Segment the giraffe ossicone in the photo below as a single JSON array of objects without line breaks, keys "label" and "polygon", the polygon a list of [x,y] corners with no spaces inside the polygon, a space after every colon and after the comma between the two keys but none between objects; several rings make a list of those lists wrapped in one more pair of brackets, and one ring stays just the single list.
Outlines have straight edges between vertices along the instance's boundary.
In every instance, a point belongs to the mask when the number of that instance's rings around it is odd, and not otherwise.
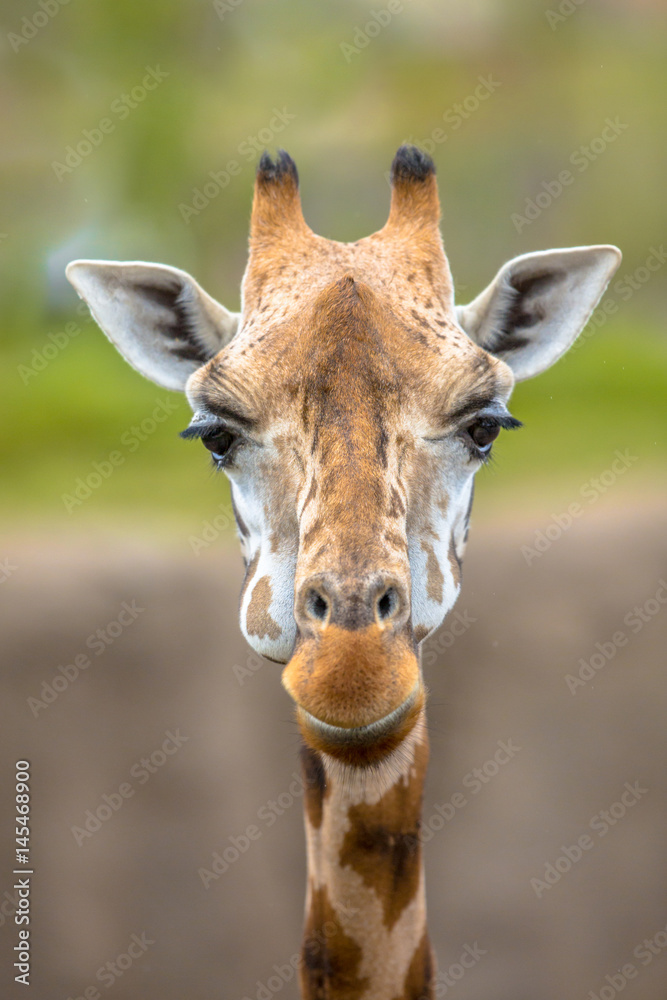
[{"label": "giraffe ossicone", "polygon": [[[474,302],[458,307],[439,229],[440,211],[433,162],[415,147],[402,146],[393,161],[391,208],[383,229],[348,245],[314,235],[302,216],[296,167],[287,153],[262,157],[257,172],[240,313],[233,313],[210,297],[186,272],[163,265],[80,260],[69,265],[66,274],[106,334],[134,368],[164,387],[185,391],[194,413],[184,437],[199,438],[228,477],[246,569],[240,604],[240,626],[254,650],[285,665],[282,682],[294,700],[305,747],[309,882],[307,930],[302,973],[303,995],[384,1000],[432,995],[433,967],[427,938],[418,829],[427,752],[419,645],[442,622],[458,596],[475,477],[501,429],[520,426],[507,407],[515,381],[538,375],[557,360],[580,334],[620,261],[619,249],[605,245],[536,252],[510,260]],[[340,782],[341,768],[351,774],[382,772],[392,776],[380,794],[371,782]],[[312,944],[326,922],[335,928],[330,940]]]}]

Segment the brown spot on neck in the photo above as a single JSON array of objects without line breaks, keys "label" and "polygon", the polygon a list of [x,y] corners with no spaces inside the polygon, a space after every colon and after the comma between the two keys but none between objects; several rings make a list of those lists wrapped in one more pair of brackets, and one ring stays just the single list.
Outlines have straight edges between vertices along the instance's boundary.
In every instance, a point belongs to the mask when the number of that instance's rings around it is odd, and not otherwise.
[{"label": "brown spot on neck", "polygon": [[305,806],[308,821],[314,829],[319,829],[322,823],[324,803],[329,791],[326,780],[326,775],[321,755],[306,745],[302,745],[300,753],[305,786],[304,796]]},{"label": "brown spot on neck", "polygon": [[368,985],[368,978],[360,978],[359,971],[363,955],[361,947],[346,933],[339,916],[329,899],[325,886],[311,891],[309,910],[306,919],[302,952],[301,987],[304,1000],[361,1000]]},{"label": "brown spot on neck", "polygon": [[350,827],[344,839],[340,854],[340,866],[349,866],[360,875],[366,885],[375,891],[383,907],[385,925],[391,930],[407,905],[414,899],[419,887],[421,871],[421,846],[419,838],[423,789],[429,747],[424,742],[415,746],[415,766],[409,777],[399,779],[373,806],[366,803],[351,806],[348,815]]},{"label": "brown spot on neck", "polygon": [[406,976],[402,993],[392,1000],[432,1000],[435,996],[434,987],[435,963],[427,931],[425,931],[414,955]]}]

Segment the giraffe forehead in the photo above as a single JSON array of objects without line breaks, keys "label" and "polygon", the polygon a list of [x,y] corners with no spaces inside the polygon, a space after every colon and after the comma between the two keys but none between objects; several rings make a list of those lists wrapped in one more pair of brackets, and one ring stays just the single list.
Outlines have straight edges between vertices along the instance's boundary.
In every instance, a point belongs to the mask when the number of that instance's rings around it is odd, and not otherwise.
[{"label": "giraffe forehead", "polygon": [[338,421],[362,434],[374,426],[379,433],[382,419],[391,420],[394,432],[399,426],[399,412],[409,413],[410,421],[421,413],[432,414],[465,401],[470,395],[506,389],[505,366],[470,341],[446,310],[436,307],[429,298],[420,304],[417,300],[387,297],[349,272],[317,291],[310,288],[308,302],[297,309],[294,302],[277,318],[251,317],[234,340],[192,378],[192,394],[213,410],[237,402],[267,428],[283,422],[294,432],[312,433],[318,426]]},{"label": "giraffe forehead", "polygon": [[263,248],[261,254],[251,254],[244,278],[244,320],[263,317],[275,310],[285,311],[297,304],[299,309],[313,297],[313,289],[321,289],[349,273],[398,305],[403,299],[412,300],[427,294],[438,301],[444,309],[452,306],[452,279],[440,238],[406,239],[404,232],[390,236],[382,231],[350,243],[343,243],[321,237],[311,233],[287,234],[285,239]]}]

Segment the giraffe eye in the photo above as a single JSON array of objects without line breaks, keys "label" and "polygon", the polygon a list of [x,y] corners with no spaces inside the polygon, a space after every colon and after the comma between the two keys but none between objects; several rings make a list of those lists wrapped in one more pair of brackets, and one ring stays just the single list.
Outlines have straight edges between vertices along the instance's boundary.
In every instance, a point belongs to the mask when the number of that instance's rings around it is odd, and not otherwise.
[{"label": "giraffe eye", "polygon": [[210,451],[215,465],[221,467],[227,464],[231,458],[237,438],[231,433],[227,431],[223,431],[202,438],[203,445]]},{"label": "giraffe eye", "polygon": [[501,427],[497,422],[489,419],[481,419],[469,426],[466,431],[477,451],[483,455],[487,455],[490,451],[494,440],[498,437]]}]

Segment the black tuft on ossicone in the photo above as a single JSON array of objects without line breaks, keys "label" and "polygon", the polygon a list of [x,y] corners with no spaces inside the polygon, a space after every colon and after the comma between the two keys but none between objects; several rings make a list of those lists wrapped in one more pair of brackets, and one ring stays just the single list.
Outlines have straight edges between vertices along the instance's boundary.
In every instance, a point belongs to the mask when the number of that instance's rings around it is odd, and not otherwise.
[{"label": "black tuft on ossicone", "polygon": [[399,180],[417,180],[422,181],[431,175],[435,174],[435,166],[431,157],[416,146],[404,144],[398,150],[394,158],[391,169],[391,176],[392,182]]},{"label": "black tuft on ossicone", "polygon": [[295,163],[285,150],[279,149],[275,160],[275,162],[267,151],[263,153],[260,159],[257,170],[257,180],[267,183],[274,181],[281,182],[287,178],[291,178],[297,186],[299,181],[297,169]]}]

